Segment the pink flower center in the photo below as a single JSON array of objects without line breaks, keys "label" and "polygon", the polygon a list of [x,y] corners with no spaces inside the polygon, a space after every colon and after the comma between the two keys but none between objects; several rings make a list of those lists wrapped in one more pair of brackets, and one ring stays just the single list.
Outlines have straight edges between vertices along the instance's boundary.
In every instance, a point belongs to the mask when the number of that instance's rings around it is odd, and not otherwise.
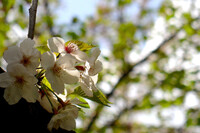
[{"label": "pink flower center", "polygon": [[53,68],[52,69],[52,70],[55,74],[59,74],[62,68],[58,66],[56,65],[58,64],[54,64]]},{"label": "pink flower center", "polygon": [[67,53],[71,53],[77,51],[78,50],[78,46],[77,45],[73,43],[69,43],[65,48],[65,50]]},{"label": "pink flower center", "polygon": [[25,81],[23,76],[16,76],[15,79],[16,79],[15,82],[17,84],[23,85]]},{"label": "pink flower center", "polygon": [[23,56],[22,60],[19,62],[25,66],[28,66],[26,65],[30,64],[30,57]]}]

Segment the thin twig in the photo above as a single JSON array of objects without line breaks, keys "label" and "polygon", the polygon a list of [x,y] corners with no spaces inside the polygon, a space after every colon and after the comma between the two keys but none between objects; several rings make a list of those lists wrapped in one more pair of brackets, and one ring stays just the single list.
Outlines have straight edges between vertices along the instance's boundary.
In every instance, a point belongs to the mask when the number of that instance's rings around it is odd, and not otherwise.
[{"label": "thin twig", "polygon": [[28,34],[28,38],[33,39],[34,37],[34,32],[36,19],[36,15],[38,3],[38,0],[32,0],[32,4],[30,8],[29,9],[29,25]]},{"label": "thin twig", "polygon": [[[129,67],[129,69],[123,74],[122,75],[119,79],[118,81],[113,88],[111,92],[106,95],[108,99],[112,96],[117,88],[124,79],[128,76],[130,72],[132,72],[135,67],[142,64],[143,63],[149,59],[152,55],[156,53],[165,45],[170,41],[174,39],[183,28],[184,26],[188,24],[187,22],[186,24],[184,24],[173,34],[166,39],[161,43],[160,44],[157,48],[152,51],[145,57],[136,63]],[[98,106],[97,106],[94,112],[93,117],[92,117],[90,122],[86,128],[86,131],[89,131],[101,112],[103,108],[103,107],[104,106],[100,105]],[[190,23],[196,21],[200,19],[200,17],[196,17],[198,18],[194,18],[191,22],[190,20]],[[133,106],[134,108],[134,105]]]},{"label": "thin twig", "polygon": [[[179,29],[173,34],[162,42],[156,49],[152,51],[145,57],[136,63],[134,64],[123,74],[122,75],[119,79],[118,81],[113,88],[111,92],[106,95],[108,99],[113,95],[116,89],[120,84],[129,74],[136,66],[140,65],[149,59],[151,56],[152,55],[160,50],[162,46],[166,44],[170,41],[174,39],[182,28],[182,27]],[[100,105],[96,108],[95,112],[96,112],[91,119],[90,124],[89,122],[87,129],[86,127],[86,131],[89,131],[94,123],[98,117],[100,113],[103,108],[103,107],[104,106]]]},{"label": "thin twig", "polygon": [[107,94],[107,98],[110,98],[112,96],[116,89],[122,81],[123,80],[128,76],[131,71],[133,71],[134,68],[139,65],[143,63],[148,60],[151,56],[152,55],[161,49],[161,47],[170,41],[174,39],[182,28],[181,28],[178,30],[173,34],[161,43],[156,49],[152,51],[145,57],[136,63],[134,64],[123,74],[122,75],[119,79],[118,81],[113,88],[111,92]]}]

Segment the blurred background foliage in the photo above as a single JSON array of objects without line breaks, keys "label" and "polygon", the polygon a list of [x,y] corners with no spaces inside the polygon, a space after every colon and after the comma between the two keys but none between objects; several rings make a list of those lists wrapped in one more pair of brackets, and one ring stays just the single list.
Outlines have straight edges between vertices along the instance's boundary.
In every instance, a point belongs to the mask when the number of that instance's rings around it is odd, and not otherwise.
[{"label": "blurred background foliage", "polygon": [[[112,103],[110,107],[104,107],[93,102],[89,101],[91,109],[84,109],[85,114],[81,113],[77,121],[77,132],[126,133],[192,133],[200,132],[200,103],[199,99],[200,95],[200,33],[200,23],[199,19],[200,11],[200,2],[197,0],[102,0],[98,2],[94,16],[90,16],[84,21],[75,16],[65,23],[55,23],[59,15],[55,13],[56,9],[60,7],[62,3],[61,0],[39,0],[37,16],[37,20],[34,39],[38,45],[46,47],[46,40],[53,36],[61,36],[67,41],[72,39],[83,41],[90,44],[99,45],[102,51],[100,60],[103,62],[104,69],[99,76],[98,86],[106,95]],[[0,54],[1,58],[8,46],[15,45],[27,36],[28,22],[28,11],[31,0],[0,0]],[[76,4],[81,9],[81,5]],[[4,62],[0,65],[4,66]]]}]

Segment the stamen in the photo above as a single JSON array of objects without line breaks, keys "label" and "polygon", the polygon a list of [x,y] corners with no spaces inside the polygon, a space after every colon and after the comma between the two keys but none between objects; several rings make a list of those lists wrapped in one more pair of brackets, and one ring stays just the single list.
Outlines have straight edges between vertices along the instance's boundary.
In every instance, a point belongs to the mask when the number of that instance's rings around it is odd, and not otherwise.
[{"label": "stamen", "polygon": [[78,50],[78,46],[77,45],[73,43],[69,43],[65,48],[65,50],[67,53],[71,53],[77,51]]}]

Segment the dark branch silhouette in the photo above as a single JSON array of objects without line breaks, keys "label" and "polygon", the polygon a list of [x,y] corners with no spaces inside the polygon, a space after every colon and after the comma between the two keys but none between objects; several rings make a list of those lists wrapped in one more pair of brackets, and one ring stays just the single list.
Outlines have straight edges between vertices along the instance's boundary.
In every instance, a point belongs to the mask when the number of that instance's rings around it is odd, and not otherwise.
[{"label": "dark branch silhouette", "polygon": [[[117,83],[116,83],[112,89],[112,91],[106,95],[108,99],[113,95],[117,88],[124,79],[129,75],[131,71],[133,71],[134,68],[140,65],[149,59],[152,55],[156,53],[166,44],[170,41],[174,39],[180,31],[183,28],[178,29],[174,34],[173,34],[163,41],[157,48],[152,51],[146,56],[142,59],[136,63],[130,66],[128,70],[122,74],[122,75],[119,79]],[[101,106],[100,104],[95,110],[96,113],[95,113],[91,119],[90,124],[89,122],[87,129],[86,127],[86,131],[89,131],[94,123],[98,117],[100,113],[103,108],[102,104]]]}]

